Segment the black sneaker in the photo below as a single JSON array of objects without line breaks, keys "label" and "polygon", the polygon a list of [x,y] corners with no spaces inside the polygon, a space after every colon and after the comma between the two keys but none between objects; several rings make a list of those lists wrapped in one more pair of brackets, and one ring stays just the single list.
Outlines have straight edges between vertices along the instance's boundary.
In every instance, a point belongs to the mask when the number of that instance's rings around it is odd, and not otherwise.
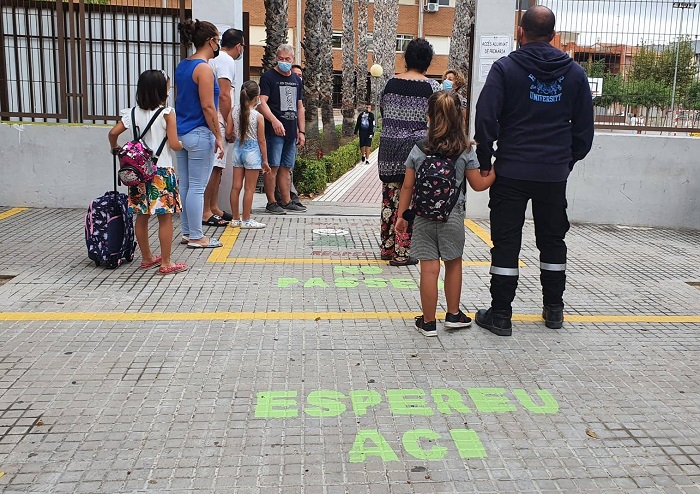
[{"label": "black sneaker", "polygon": [[542,317],[545,322],[545,326],[551,329],[558,329],[562,328],[564,318],[563,315],[563,305],[543,305]]},{"label": "black sneaker", "polygon": [[271,203],[266,206],[265,211],[270,214],[273,214],[282,215],[286,214],[286,211],[276,203]]},{"label": "black sneaker", "polygon": [[487,310],[481,309],[476,312],[475,319],[477,325],[499,336],[512,336],[511,312],[503,310],[494,310],[490,308]]},{"label": "black sneaker", "polygon": [[294,212],[304,212],[308,209],[304,206],[300,206],[294,203],[290,202],[288,204],[284,205],[278,204],[278,207],[280,207],[287,211]]},{"label": "black sneaker", "polygon": [[472,323],[472,319],[465,314],[460,310],[459,310],[457,314],[446,313],[444,325],[445,329],[458,329],[470,327]]},{"label": "black sneaker", "polygon": [[363,164],[366,160],[366,159],[363,155],[361,160]]},{"label": "black sneaker", "polygon": [[436,321],[429,322],[425,322],[422,315],[415,318],[415,326],[417,330],[421,332],[424,336],[429,337],[437,337]]}]

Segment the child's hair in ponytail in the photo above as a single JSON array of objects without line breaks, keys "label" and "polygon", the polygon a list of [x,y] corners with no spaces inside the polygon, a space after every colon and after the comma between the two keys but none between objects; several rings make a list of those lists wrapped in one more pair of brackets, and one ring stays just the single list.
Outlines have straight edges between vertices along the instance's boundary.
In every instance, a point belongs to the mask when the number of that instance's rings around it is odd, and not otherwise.
[{"label": "child's hair in ponytail", "polygon": [[238,127],[239,133],[239,142],[242,144],[245,139],[249,127],[250,103],[261,93],[258,84],[254,81],[250,80],[243,82],[240,94],[239,123]]},{"label": "child's hair in ponytail", "polygon": [[461,102],[458,95],[453,91],[448,92],[440,91],[431,95],[428,100],[428,116],[430,120],[425,148],[430,153],[438,153],[450,157],[457,157],[470,148],[473,144],[469,139],[467,132],[467,125],[461,109]]}]

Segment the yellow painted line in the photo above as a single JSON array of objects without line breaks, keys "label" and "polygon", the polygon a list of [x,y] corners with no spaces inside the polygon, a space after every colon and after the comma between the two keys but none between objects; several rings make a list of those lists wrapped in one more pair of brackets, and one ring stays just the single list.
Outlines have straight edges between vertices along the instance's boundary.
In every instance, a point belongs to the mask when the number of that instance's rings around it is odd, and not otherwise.
[{"label": "yellow painted line", "polygon": [[206,262],[211,263],[216,263],[229,262],[229,256],[239,235],[241,229],[238,227],[234,228],[229,224],[221,235],[219,239],[222,243],[224,245],[220,248],[213,249],[209,257]]},{"label": "yellow painted line", "polygon": [[[361,259],[305,258],[227,258],[214,261],[209,260],[208,262],[227,263],[260,264],[338,264],[361,265],[381,265],[388,266],[389,262],[375,259]],[[463,265],[470,266],[490,266],[490,262],[486,261],[463,261]]]},{"label": "yellow painted line", "polygon": [[[465,219],[464,222],[465,227],[466,227],[481,239],[489,248],[493,248],[493,242],[492,244],[490,233],[489,233],[478,225],[473,220]],[[518,261],[519,267],[526,267],[526,264],[520,260]],[[488,262],[487,265],[491,265]]]},{"label": "yellow painted line", "polygon": [[[191,321],[232,320],[237,321],[262,320],[364,320],[413,319],[419,312],[361,312],[198,312],[129,312],[125,313],[111,312],[0,312],[0,321],[163,321]],[[565,322],[574,323],[700,323],[700,315],[679,315],[675,316],[659,315],[573,315],[565,314]],[[513,314],[513,322],[542,322],[540,314]]]},{"label": "yellow painted line", "polygon": [[314,320],[318,318],[327,320],[382,319],[406,319],[415,317],[419,313],[387,312],[258,312],[171,312],[167,313],[161,312],[142,313],[138,312],[131,313],[89,312],[0,312],[0,321],[144,321],[180,321],[203,320]]},{"label": "yellow painted line", "polygon": [[6,211],[2,213],[0,213],[0,220],[3,220],[10,217],[20,213],[28,210],[30,208],[23,207],[19,207],[21,208],[13,208]]},{"label": "yellow painted line", "polygon": [[472,220],[468,219],[464,219],[464,225],[482,240],[489,248],[493,248],[493,242],[492,244],[490,233],[482,228]]}]

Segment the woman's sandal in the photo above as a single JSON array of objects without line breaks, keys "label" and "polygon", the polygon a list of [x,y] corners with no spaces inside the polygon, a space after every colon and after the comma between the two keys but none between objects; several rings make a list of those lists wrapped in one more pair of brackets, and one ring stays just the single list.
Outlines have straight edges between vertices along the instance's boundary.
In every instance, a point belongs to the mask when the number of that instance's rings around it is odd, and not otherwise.
[{"label": "woman's sandal", "polygon": [[182,245],[187,245],[189,242],[190,241],[188,236],[182,236],[180,243]]},{"label": "woman's sandal", "polygon": [[202,226],[224,227],[228,225],[228,221],[217,215],[211,215],[207,220],[202,222]]},{"label": "woman's sandal", "polygon": [[149,269],[153,267],[158,266],[160,265],[162,261],[162,257],[160,255],[156,255],[158,256],[155,256],[153,261],[151,262],[145,263],[147,262],[141,262],[140,267],[142,269]]},{"label": "woman's sandal", "polygon": [[187,270],[189,265],[182,263],[176,263],[171,266],[166,268],[161,266],[157,272],[162,275],[179,273]]}]

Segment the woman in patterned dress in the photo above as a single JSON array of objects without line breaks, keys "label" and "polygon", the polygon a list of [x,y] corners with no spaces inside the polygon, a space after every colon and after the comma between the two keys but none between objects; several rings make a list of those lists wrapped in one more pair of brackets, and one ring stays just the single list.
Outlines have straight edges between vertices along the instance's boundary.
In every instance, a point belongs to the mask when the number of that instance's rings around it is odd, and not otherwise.
[{"label": "woman in patterned dress", "polygon": [[432,94],[440,89],[439,83],[424,76],[433,59],[433,48],[424,38],[413,39],[407,46],[404,55],[406,71],[391,78],[385,86],[380,98],[380,109],[383,121],[378,156],[379,177],[382,183],[381,234],[381,259],[390,261],[391,266],[403,266],[416,264],[417,260],[410,257],[410,229],[404,234],[397,234],[395,228],[399,203],[399,195],[405,175],[405,161],[416,142],[426,137],[428,99]]}]

